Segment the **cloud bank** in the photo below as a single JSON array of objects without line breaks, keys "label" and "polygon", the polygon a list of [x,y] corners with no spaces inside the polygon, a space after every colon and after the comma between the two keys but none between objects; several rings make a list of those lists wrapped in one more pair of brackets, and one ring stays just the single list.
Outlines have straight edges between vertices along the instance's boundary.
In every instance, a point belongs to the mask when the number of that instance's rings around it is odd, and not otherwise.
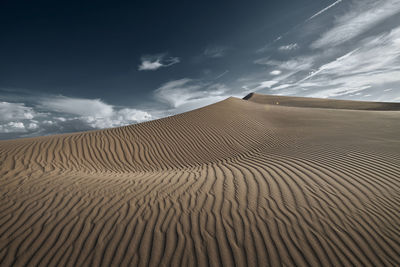
[{"label": "cloud bank", "polygon": [[131,108],[117,107],[108,104],[98,99],[93,99],[73,98],[62,96],[51,96],[49,97],[38,97],[31,100],[31,107],[24,103],[0,102],[0,138],[3,139],[17,137],[26,137],[40,135],[99,129],[121,126],[150,120],[155,118],[149,112]]}]

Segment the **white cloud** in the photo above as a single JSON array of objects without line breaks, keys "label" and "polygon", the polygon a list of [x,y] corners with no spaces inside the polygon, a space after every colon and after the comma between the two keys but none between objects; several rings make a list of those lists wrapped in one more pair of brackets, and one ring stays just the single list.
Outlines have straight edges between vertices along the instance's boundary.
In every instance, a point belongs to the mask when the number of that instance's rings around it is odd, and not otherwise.
[{"label": "white cloud", "polygon": [[8,125],[17,129],[25,129],[25,127],[23,123],[21,122],[10,122]]},{"label": "white cloud", "polygon": [[27,127],[29,130],[34,130],[39,128],[38,124],[34,122],[30,122]]},{"label": "white cloud", "polygon": [[[66,115],[76,115],[69,118],[78,119],[86,123],[93,128],[104,128],[115,127],[148,120],[152,119],[152,116],[148,112],[140,110],[127,108],[117,109],[113,106],[105,103],[98,99],[87,99],[63,97],[56,97],[42,100],[40,107],[45,110],[55,112]],[[64,117],[58,117],[57,119],[62,122],[69,120]],[[54,121],[48,121],[52,123]]]},{"label": "white cloud", "polygon": [[311,48],[321,48],[329,46],[336,46],[362,34],[384,20],[400,12],[400,0],[364,0],[362,1],[355,1],[352,9],[341,16],[337,17],[334,27],[326,32],[317,40],[311,44]]},{"label": "white cloud", "polygon": [[330,5],[316,13],[306,20],[307,21],[311,20],[320,15],[324,13],[330,9],[343,1],[344,0],[338,0],[336,1]]},{"label": "white cloud", "polygon": [[278,50],[283,51],[288,51],[295,50],[299,48],[299,45],[296,43],[291,43],[293,44],[284,45],[279,47]]},{"label": "white cloud", "polygon": [[153,61],[147,60],[143,60],[141,64],[140,66],[139,64],[139,70],[156,70],[163,66],[163,64],[159,63],[161,62],[157,60],[152,62]]},{"label": "white cloud", "polygon": [[113,112],[113,107],[105,103],[98,99],[86,99],[78,98],[60,97],[52,98],[43,100],[42,105],[45,109],[61,113],[65,113],[70,114],[82,116],[89,116],[99,118],[112,116]]},{"label": "white cloud", "polygon": [[278,90],[285,89],[292,86],[291,84],[284,84],[277,86],[272,89],[274,90]]},{"label": "white cloud", "polygon": [[253,62],[257,64],[258,64],[271,66],[280,68],[281,69],[291,70],[295,71],[306,70],[310,69],[313,65],[314,61],[314,57],[310,56],[300,56],[302,57],[298,57],[285,61],[272,60],[269,58],[262,58],[255,61]]},{"label": "white cloud", "polygon": [[119,120],[124,121],[134,121],[139,122],[146,121],[152,119],[152,117],[148,112],[140,110],[127,108],[125,108],[118,111],[117,111],[116,115]]},{"label": "white cloud", "polygon": [[185,79],[176,80],[168,82],[163,85],[155,91],[155,95],[157,99],[163,102],[166,102],[172,106],[177,107],[181,105],[192,98],[199,96],[201,96],[201,90],[203,87],[202,85],[195,83],[194,84],[192,79],[184,78]]},{"label": "white cloud", "polygon": [[[345,99],[359,99],[367,95],[376,101],[392,101],[400,95],[400,83],[400,22],[395,16],[400,13],[400,0],[367,0],[363,1],[357,0],[350,1],[337,1],[330,5],[329,9],[341,3],[340,8],[335,8],[336,16],[326,15],[323,26],[313,22],[305,23],[296,28],[296,32],[304,32],[301,37],[297,34],[286,35],[285,39],[291,37],[300,38],[304,54],[285,58],[285,54],[272,54],[268,57],[259,59],[253,62],[267,66],[270,76],[274,70],[282,70],[285,74],[273,78],[280,83],[265,88],[266,93],[278,90],[280,94],[322,97],[333,97]],[[322,17],[328,9],[324,9],[314,15]],[[299,39],[291,39],[288,43],[299,43]],[[265,79],[265,73],[263,77],[256,77],[259,83]]]},{"label": "white cloud", "polygon": [[56,117],[54,118],[60,121],[65,122],[66,120],[66,118],[62,117]]},{"label": "white cloud", "polygon": [[199,106],[204,105],[210,104],[221,100],[227,97],[227,93],[228,89],[225,85],[217,83],[213,84],[203,82],[187,78],[183,78],[185,79],[176,80],[168,82],[164,84],[159,88],[155,91],[155,95],[156,99],[162,102],[167,104],[174,109],[174,113],[176,113],[199,107]]},{"label": "white cloud", "polygon": [[24,124],[21,122],[9,122],[5,124],[0,124],[0,133],[18,133],[25,132],[26,130]]},{"label": "white cloud", "polygon": [[387,92],[387,96],[378,98],[382,101],[389,100],[395,95],[400,93],[400,90],[394,91],[385,89],[400,85],[400,26],[385,33],[367,38],[357,43],[358,47],[352,51],[345,54],[330,62],[324,64],[304,78],[297,82],[292,84],[292,90],[305,90],[309,91],[308,96],[319,97],[358,96],[358,93],[365,92],[369,94],[373,92]]},{"label": "white cloud", "polygon": [[168,54],[159,54],[155,55],[151,55],[143,56],[141,59],[141,63],[138,67],[139,71],[146,70],[156,70],[162,67],[167,67],[171,66],[180,62],[180,59],[177,57],[171,57],[166,55]]},{"label": "white cloud", "polygon": [[31,107],[24,106],[26,105],[22,103],[19,103],[0,102],[0,121],[22,120],[29,119],[33,119],[36,114],[35,113]]},{"label": "white cloud", "polygon": [[336,97],[340,96],[347,95],[354,93],[357,93],[366,89],[370,88],[370,86],[364,86],[366,87],[362,87],[350,88],[349,87],[343,88],[336,88],[332,89],[320,90],[316,92],[309,94],[307,95],[311,97],[324,98]]},{"label": "white cloud", "polygon": [[0,138],[13,138],[17,137],[69,132],[115,127],[146,121],[154,118],[149,112],[142,110],[130,108],[121,108],[110,105],[98,99],[93,99],[73,98],[61,96],[50,96],[45,98],[38,97],[31,103],[33,107],[28,107],[22,103],[0,102]]},{"label": "white cloud", "polygon": [[279,75],[283,72],[279,70],[274,70],[270,72],[270,74],[275,76],[278,75]]},{"label": "white cloud", "polygon": [[254,87],[254,91],[256,91],[261,90],[266,88],[270,88],[274,85],[278,83],[278,81],[270,80],[272,81],[264,81],[259,84],[260,85],[255,88]]},{"label": "white cloud", "polygon": [[[387,33],[363,40],[360,47],[342,56],[335,60],[320,67],[318,71],[321,72],[327,72],[346,75],[353,74],[357,74],[362,75],[366,73],[370,75],[375,75],[386,76],[385,73],[392,72],[400,69],[400,52],[399,48],[400,44],[400,26]],[[392,78],[395,81],[400,80],[400,76]],[[380,83],[384,81],[376,81]]]}]

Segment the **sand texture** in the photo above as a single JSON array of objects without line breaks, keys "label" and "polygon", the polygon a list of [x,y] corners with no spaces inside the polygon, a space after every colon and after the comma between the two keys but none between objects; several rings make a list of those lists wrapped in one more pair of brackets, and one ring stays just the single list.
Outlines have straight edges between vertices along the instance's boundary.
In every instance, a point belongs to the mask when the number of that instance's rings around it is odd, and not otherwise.
[{"label": "sand texture", "polygon": [[89,132],[14,140],[0,141],[0,266],[304,266],[400,266],[400,103],[376,103],[268,96],[251,94],[245,100],[233,98],[193,111],[162,119],[130,126]]}]

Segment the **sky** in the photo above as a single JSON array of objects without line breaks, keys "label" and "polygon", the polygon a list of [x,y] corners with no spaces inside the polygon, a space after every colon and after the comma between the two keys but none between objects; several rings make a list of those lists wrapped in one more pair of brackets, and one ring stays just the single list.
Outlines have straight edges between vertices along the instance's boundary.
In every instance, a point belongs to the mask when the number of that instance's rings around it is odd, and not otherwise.
[{"label": "sky", "polygon": [[296,0],[262,0],[244,1],[238,0],[204,1],[41,1],[1,0],[0,7],[0,139],[8,139],[116,127],[165,117],[217,102],[232,96],[243,97],[251,92],[266,94],[374,101],[400,102],[400,0]]}]

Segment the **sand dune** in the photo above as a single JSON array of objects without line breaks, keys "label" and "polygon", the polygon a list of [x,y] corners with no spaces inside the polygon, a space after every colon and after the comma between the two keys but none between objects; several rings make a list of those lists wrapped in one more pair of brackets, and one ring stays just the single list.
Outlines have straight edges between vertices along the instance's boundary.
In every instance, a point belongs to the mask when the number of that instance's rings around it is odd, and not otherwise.
[{"label": "sand dune", "polygon": [[243,99],[262,104],[266,104],[296,107],[322,108],[339,109],[362,110],[400,110],[400,106],[399,103],[379,102],[370,102],[357,101],[345,100],[325,99],[305,97],[278,96],[268,95],[264,95],[252,93],[246,95]]},{"label": "sand dune", "polygon": [[245,100],[233,98],[193,111],[162,119],[130,126],[89,132],[5,141],[0,142],[0,266],[400,266],[400,104],[359,102],[271,96],[251,94]]}]

